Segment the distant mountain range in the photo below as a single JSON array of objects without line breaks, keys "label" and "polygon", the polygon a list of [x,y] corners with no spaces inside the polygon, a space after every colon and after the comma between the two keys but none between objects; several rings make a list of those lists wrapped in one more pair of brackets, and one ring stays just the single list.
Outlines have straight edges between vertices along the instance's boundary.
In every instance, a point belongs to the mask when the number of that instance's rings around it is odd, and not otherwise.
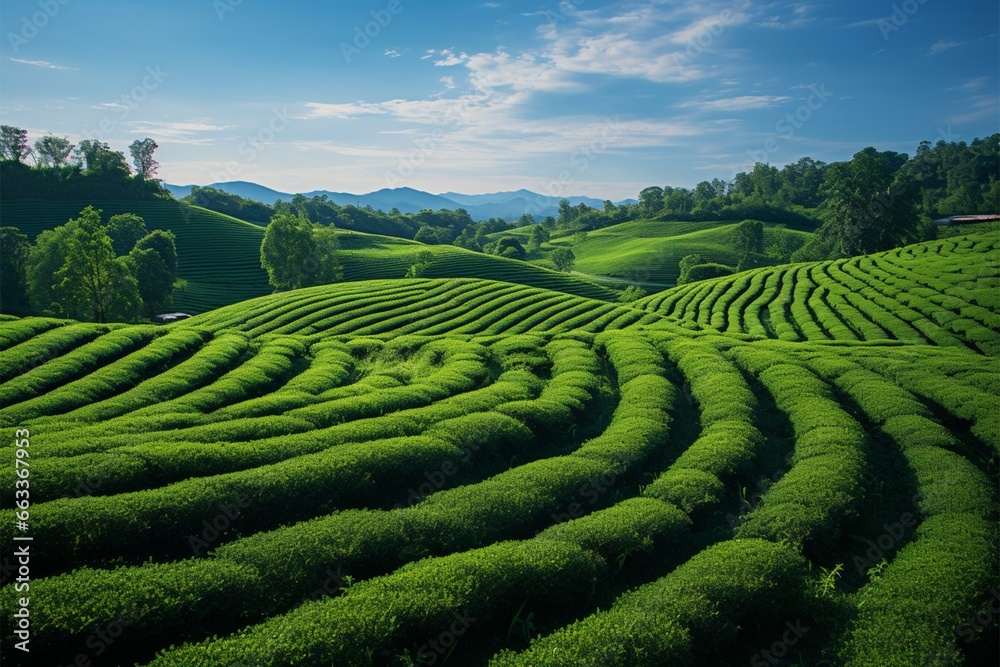
[{"label": "distant mountain range", "polygon": [[[526,190],[475,195],[467,195],[450,192],[437,195],[405,187],[393,189],[384,189],[366,194],[355,194],[327,191],[316,191],[301,193],[307,197],[325,195],[337,205],[370,206],[376,210],[391,211],[394,207],[403,213],[415,213],[425,209],[465,209],[477,221],[492,218],[514,220],[529,212],[538,220],[550,215],[556,216],[561,198],[543,195]],[[209,186],[238,196],[268,204],[272,204],[279,200],[290,201],[295,194],[280,192],[252,182],[236,181],[209,184]],[[592,207],[603,208],[603,200],[587,197],[565,197],[574,205],[582,203]],[[189,185],[184,186],[165,184],[166,188],[178,199],[189,195],[193,186]],[[616,203],[635,203],[635,199]]]}]

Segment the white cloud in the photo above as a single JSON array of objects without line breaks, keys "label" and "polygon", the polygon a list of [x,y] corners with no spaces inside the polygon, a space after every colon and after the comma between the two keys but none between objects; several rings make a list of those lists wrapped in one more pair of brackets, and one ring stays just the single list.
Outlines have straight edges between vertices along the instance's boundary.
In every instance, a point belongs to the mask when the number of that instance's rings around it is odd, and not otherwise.
[{"label": "white cloud", "polygon": [[29,65],[54,70],[67,70],[78,71],[78,68],[66,66],[60,66],[44,60],[28,60],[16,58],[8,58],[12,62]]},{"label": "white cloud", "polygon": [[203,145],[213,143],[216,139],[201,135],[231,129],[235,126],[219,125],[199,119],[180,122],[156,121],[133,121],[126,124],[130,134],[150,136],[162,142],[195,145]]},{"label": "white cloud", "polygon": [[353,103],[318,103],[310,102],[305,104],[307,111],[304,118],[324,118],[351,119],[361,115],[382,114],[386,113],[379,104],[362,102]]},{"label": "white cloud", "polygon": [[440,79],[441,84],[442,82],[447,90],[453,89],[457,87],[453,76],[445,76]]},{"label": "white cloud", "polygon": [[702,101],[687,101],[677,106],[684,108],[693,108],[708,112],[729,112],[773,108],[791,100],[792,98],[785,96],[748,95],[730,98]]},{"label": "white cloud", "polygon": [[401,53],[394,49],[387,49],[384,53],[385,56],[392,58],[397,58],[401,56]]},{"label": "white cloud", "polygon": [[965,45],[968,42],[959,42],[944,40],[940,40],[931,46],[928,52],[928,56],[935,56],[946,51]]},{"label": "white cloud", "polygon": [[436,54],[440,59],[434,61],[434,66],[445,67],[450,67],[460,65],[465,63],[469,60],[469,56],[464,53],[456,54],[450,49],[446,49]]}]

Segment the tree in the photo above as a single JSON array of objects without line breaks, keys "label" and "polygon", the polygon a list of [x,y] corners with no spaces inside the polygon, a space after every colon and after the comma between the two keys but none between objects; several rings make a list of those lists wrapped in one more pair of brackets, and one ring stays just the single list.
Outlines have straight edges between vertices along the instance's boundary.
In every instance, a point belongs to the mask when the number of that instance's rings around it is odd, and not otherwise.
[{"label": "tree", "polygon": [[144,179],[152,179],[156,172],[159,166],[158,162],[152,157],[158,145],[152,138],[144,138],[146,139],[134,141],[129,147],[129,149],[135,165],[137,175]]},{"label": "tree", "polygon": [[183,281],[177,282],[177,273],[178,261],[174,233],[170,231],[155,230],[134,243],[131,251],[128,256],[131,268],[138,282],[138,287],[144,306],[147,317],[151,317],[165,306],[170,304],[174,292]]},{"label": "tree", "polygon": [[431,265],[434,259],[432,251],[424,250],[418,253],[416,261],[409,269],[404,278],[419,278],[423,277],[427,270]]},{"label": "tree", "polygon": [[0,128],[0,159],[22,162],[30,153],[30,148],[27,136],[27,131],[23,129],[3,124]]},{"label": "tree", "polygon": [[540,225],[536,225],[532,229],[530,234],[527,248],[529,252],[537,252],[540,248],[542,244],[550,240],[550,234],[545,228]]},{"label": "tree", "polygon": [[647,296],[647,291],[636,285],[630,285],[618,298],[618,303],[632,303]]},{"label": "tree", "polygon": [[831,164],[827,170],[822,190],[827,199],[822,206],[826,222],[819,231],[820,236],[829,243],[834,254],[841,257],[868,254],[889,249],[919,239],[920,221],[917,207],[919,194],[912,177],[900,169],[907,161],[907,155],[889,151],[881,152],[869,147],[856,154],[850,162]]},{"label": "tree", "polygon": [[82,140],[77,149],[77,154],[84,162],[88,173],[125,178],[129,176],[130,172],[123,153],[112,150],[108,144],[95,140]]},{"label": "tree", "polygon": [[122,256],[128,254],[135,246],[137,242],[148,234],[143,218],[132,213],[123,213],[111,217],[108,222],[106,230],[111,239],[116,256]]},{"label": "tree", "polygon": [[512,259],[521,260],[525,260],[527,256],[526,250],[517,238],[507,236],[500,239],[493,247],[492,254]]},{"label": "tree", "polygon": [[170,304],[174,287],[174,279],[159,253],[150,248],[142,249],[135,247],[127,257],[128,265],[137,282],[137,288],[142,300],[143,308],[146,317],[151,318],[164,306]]},{"label": "tree", "polygon": [[68,237],[64,264],[53,276],[60,291],[62,309],[67,314],[81,314],[97,322],[104,322],[115,319],[129,319],[139,311],[142,305],[136,280],[124,258],[117,257],[114,253],[111,240],[101,222],[100,211],[89,205],[76,220],[76,226]]},{"label": "tree", "polygon": [[49,135],[47,135],[37,140],[34,144],[39,166],[44,167],[57,168],[64,165],[74,150],[74,144],[66,138]]},{"label": "tree", "polygon": [[736,227],[733,233],[732,243],[739,260],[740,271],[763,265],[764,239],[763,225],[760,221],[745,220]]},{"label": "tree", "polygon": [[28,237],[15,227],[0,227],[0,306],[9,311],[11,307],[22,306],[27,303],[26,282],[26,270],[30,247]]},{"label": "tree", "polygon": [[557,270],[561,272],[571,272],[575,264],[576,257],[572,250],[565,248],[558,248],[552,252],[550,256]]},{"label": "tree", "polygon": [[63,304],[69,301],[61,285],[55,281],[54,276],[65,265],[69,245],[69,241],[78,223],[74,218],[65,224],[39,234],[30,250],[26,272],[27,291],[29,303],[34,310],[43,314],[57,316],[69,314],[63,310]]},{"label": "tree", "polygon": [[434,229],[428,225],[423,225],[418,231],[414,238],[415,241],[431,245],[438,243],[438,236]]},{"label": "tree", "polygon": [[664,189],[658,186],[651,186],[641,191],[639,195],[639,205],[640,209],[645,216],[650,218],[655,216],[661,212],[664,207]]},{"label": "tree", "polygon": [[277,289],[293,289],[332,282],[342,277],[342,270],[336,255],[338,247],[335,229],[314,225],[304,217],[280,214],[274,217],[267,228],[261,248],[261,265],[268,272],[270,284]]},{"label": "tree", "polygon": [[696,254],[692,254],[682,258],[679,263],[679,276],[676,283],[679,285],[689,282],[690,274],[691,271],[694,267],[703,263],[702,255]]}]

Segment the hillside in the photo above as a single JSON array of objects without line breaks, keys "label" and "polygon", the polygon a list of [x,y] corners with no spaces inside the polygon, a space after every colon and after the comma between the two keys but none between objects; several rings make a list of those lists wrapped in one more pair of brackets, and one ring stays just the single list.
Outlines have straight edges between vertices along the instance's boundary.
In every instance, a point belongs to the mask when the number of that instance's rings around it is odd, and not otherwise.
[{"label": "hillside", "polygon": [[[981,329],[942,318],[911,321],[922,336],[859,340],[836,335],[834,316],[817,308],[817,291],[790,286],[785,304],[804,334],[812,317],[832,336],[773,339],[765,329],[710,331],[679,304],[689,292],[723,294],[698,300],[709,323],[755,293],[732,278],[659,294],[632,308],[520,285],[471,279],[364,281],[259,297],[165,327],[86,324],[37,318],[0,320],[0,424],[30,431],[33,657],[42,664],[70,664],[93,633],[128,619],[127,629],[93,663],[178,666],[413,664],[413,658],[457,665],[507,666],[753,664],[801,627],[794,644],[796,664],[878,665],[991,664],[998,638],[995,622],[957,644],[955,627],[989,607],[997,585],[1000,424],[998,294],[1000,233],[990,232],[840,263],[842,274],[896,288],[857,287],[857,293],[904,319],[928,302],[966,313]],[[748,279],[776,286],[804,270],[794,266],[755,272]],[[16,527],[13,509],[0,510],[0,535],[10,544]],[[11,624],[17,601],[0,595],[0,615]],[[0,469],[5,488],[14,488],[15,468]]]},{"label": "hillside", "polygon": [[[41,231],[63,224],[91,203],[104,211],[104,219],[121,212],[133,212],[143,217],[149,229],[169,229],[176,234],[180,277],[188,282],[186,289],[174,296],[174,308],[182,312],[199,313],[273,292],[266,273],[260,266],[260,248],[265,228],[232,217],[173,201],[141,202],[102,201],[94,202],[55,202],[32,200],[5,200],[0,205],[0,213],[6,225],[18,227],[33,240]],[[435,256],[426,277],[475,277],[500,280],[555,290],[590,298],[614,300],[617,293],[579,277],[569,276],[521,262],[475,253],[451,246],[430,246],[403,239],[356,233],[339,233],[346,281],[402,278],[422,250],[430,250]]]},{"label": "hillside", "polygon": [[888,340],[966,348],[991,354],[1000,354],[997,338],[1000,325],[1000,231],[988,231],[921,244],[867,257],[766,268],[683,286],[651,296],[636,304],[694,327],[794,341],[875,341]]},{"label": "hillside", "polygon": [[[531,261],[544,266],[552,266],[547,257],[554,248],[569,247],[576,257],[575,271],[597,280],[608,277],[639,283],[648,289],[657,290],[676,284],[680,260],[687,255],[700,254],[705,261],[733,265],[739,261],[731,246],[730,237],[738,222],[674,222],[651,220],[641,220],[612,226],[590,232],[554,238],[551,243],[543,246],[541,256]],[[513,234],[526,243],[531,230],[530,226],[492,235],[491,239]],[[765,223],[765,247],[774,241],[776,224]],[[808,238],[810,233],[786,229],[786,233]]]}]

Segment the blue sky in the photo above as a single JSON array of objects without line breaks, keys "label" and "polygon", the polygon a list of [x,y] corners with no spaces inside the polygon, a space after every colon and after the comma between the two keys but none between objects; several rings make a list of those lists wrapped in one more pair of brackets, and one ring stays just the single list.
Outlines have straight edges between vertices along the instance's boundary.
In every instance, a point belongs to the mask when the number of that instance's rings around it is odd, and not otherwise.
[{"label": "blue sky", "polygon": [[868,145],[912,154],[920,140],[968,140],[1000,131],[1000,4],[993,0],[822,0],[794,2],[739,0],[500,0],[489,2],[386,0],[339,2],[236,0],[4,0],[0,13],[0,122],[27,128],[33,140],[46,133],[104,140],[119,150],[147,135],[159,142],[160,178],[180,184],[248,179],[284,191],[328,190],[367,192],[389,186],[474,193],[522,188],[557,196],[582,194],[613,199],[632,197],[649,184],[689,186],[751,168],[755,159],[780,166],[806,155],[826,161],[842,160]]}]

